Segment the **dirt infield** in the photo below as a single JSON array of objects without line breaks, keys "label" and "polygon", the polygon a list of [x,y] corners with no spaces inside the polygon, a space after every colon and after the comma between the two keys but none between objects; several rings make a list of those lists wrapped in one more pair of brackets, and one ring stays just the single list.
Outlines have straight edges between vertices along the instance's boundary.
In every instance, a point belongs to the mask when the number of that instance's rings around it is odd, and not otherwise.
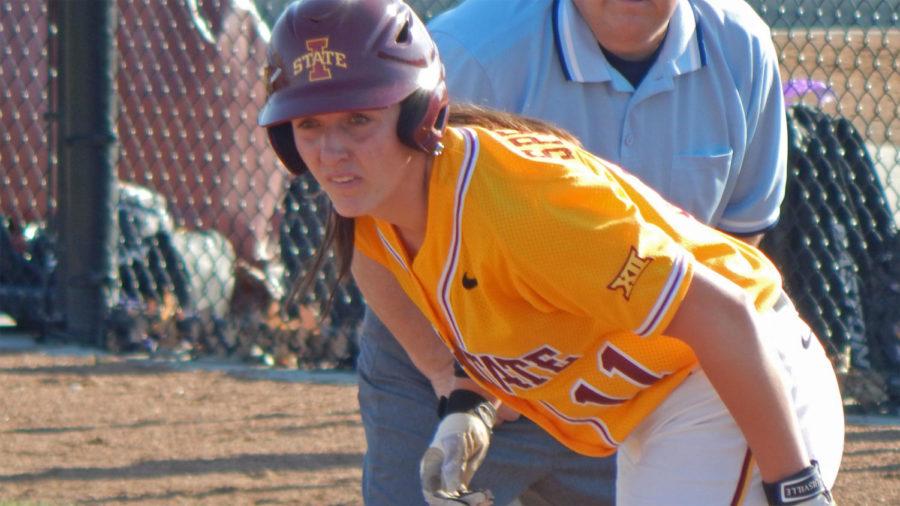
[{"label": "dirt infield", "polygon": [[[33,351],[0,353],[0,381],[4,394],[0,400],[0,501],[20,501],[25,504],[156,505],[288,504],[319,505],[360,504],[361,461],[365,446],[355,398],[355,386],[346,381],[333,385],[254,379],[252,368],[234,371],[184,370],[162,364],[108,356],[50,355]],[[323,375],[323,381],[337,376]]]},{"label": "dirt infield", "polygon": [[[242,505],[247,504],[360,505],[361,462],[365,447],[352,373],[306,373],[299,371],[265,371],[247,367],[208,362],[185,364],[143,360],[70,348],[34,347],[27,343],[10,347],[8,338],[0,335],[0,496],[0,505]],[[848,426],[846,453],[836,491],[840,505],[900,504],[900,420],[879,420]]]}]

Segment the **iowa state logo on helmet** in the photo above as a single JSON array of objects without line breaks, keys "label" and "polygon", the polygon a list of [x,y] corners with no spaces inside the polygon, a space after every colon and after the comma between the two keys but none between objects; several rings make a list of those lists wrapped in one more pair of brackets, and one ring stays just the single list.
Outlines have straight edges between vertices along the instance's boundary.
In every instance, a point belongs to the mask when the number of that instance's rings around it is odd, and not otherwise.
[{"label": "iowa state logo on helmet", "polygon": [[608,285],[608,289],[613,290],[621,289],[626,300],[630,299],[632,290],[638,279],[648,265],[652,262],[653,258],[649,257],[643,258],[639,256],[637,251],[632,245],[627,260],[614,280]]},{"label": "iowa state logo on helmet", "polygon": [[319,37],[321,38],[307,39],[305,44],[307,52],[294,59],[293,64],[293,73],[295,76],[308,71],[308,81],[314,81],[332,79],[332,67],[347,69],[347,59],[345,53],[328,49],[329,45],[329,37]]}]

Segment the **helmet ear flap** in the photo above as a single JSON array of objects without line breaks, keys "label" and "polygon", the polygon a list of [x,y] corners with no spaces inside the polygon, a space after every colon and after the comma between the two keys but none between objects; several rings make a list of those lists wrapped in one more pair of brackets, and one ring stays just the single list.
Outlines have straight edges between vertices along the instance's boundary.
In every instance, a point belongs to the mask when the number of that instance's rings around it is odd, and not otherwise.
[{"label": "helmet ear flap", "polygon": [[440,152],[441,147],[440,142],[447,119],[448,99],[445,85],[441,84],[437,89],[429,90],[419,88],[401,102],[401,108],[397,126],[397,135],[401,141],[411,147],[430,153]]},{"label": "helmet ear flap", "polygon": [[300,156],[294,141],[292,127],[291,123],[283,123],[276,125],[267,127],[267,131],[270,143],[284,166],[291,173],[295,175],[302,175],[309,169]]}]

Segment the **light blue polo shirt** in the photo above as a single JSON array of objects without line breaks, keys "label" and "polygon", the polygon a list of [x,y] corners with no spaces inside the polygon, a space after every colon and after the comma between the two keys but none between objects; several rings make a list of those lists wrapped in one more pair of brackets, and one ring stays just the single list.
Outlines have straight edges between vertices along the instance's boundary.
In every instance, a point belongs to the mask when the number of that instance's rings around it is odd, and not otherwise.
[{"label": "light blue polo shirt", "polygon": [[786,137],[785,114],[776,54],[768,26],[741,0],[679,0],[660,54],[637,89],[608,63],[594,36],[570,0],[466,0],[458,7],[434,19],[428,26],[441,51],[452,100],[473,102],[552,121],[576,135],[593,152],[624,167],[686,211],[724,231],[743,236],[763,231],[776,223],[784,190],[786,171]]}]

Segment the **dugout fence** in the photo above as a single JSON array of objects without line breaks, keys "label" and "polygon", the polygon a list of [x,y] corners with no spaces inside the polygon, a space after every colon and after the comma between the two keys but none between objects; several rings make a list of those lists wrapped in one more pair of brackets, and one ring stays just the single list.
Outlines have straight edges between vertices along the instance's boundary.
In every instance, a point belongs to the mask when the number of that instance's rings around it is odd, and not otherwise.
[{"label": "dugout fence", "polygon": [[[362,313],[362,299],[353,285],[342,286],[328,315],[319,315],[333,271],[326,269],[313,296],[281,311],[286,286],[304,270],[323,233],[324,206],[312,179],[287,179],[254,120],[266,93],[259,77],[270,27],[287,0],[21,0],[0,5],[0,81],[4,96],[0,108],[0,311],[20,329],[42,336],[118,350],[138,350],[182,357],[217,354],[288,367],[352,366],[355,330]],[[891,280],[890,257],[900,255],[892,238],[900,212],[900,2],[893,0],[757,0],[750,2],[772,28],[788,97],[799,106],[791,111],[792,177],[780,227],[767,240],[765,249],[783,265],[794,297],[844,370],[874,371],[880,393],[891,396],[891,376],[900,366],[890,349],[900,338],[870,315],[895,312],[889,290],[870,297],[872,272]],[[412,0],[414,8],[426,20],[459,3],[455,0]],[[838,185],[825,176],[848,173],[850,165],[860,170]],[[855,191],[869,196],[861,201],[852,197]]]}]

